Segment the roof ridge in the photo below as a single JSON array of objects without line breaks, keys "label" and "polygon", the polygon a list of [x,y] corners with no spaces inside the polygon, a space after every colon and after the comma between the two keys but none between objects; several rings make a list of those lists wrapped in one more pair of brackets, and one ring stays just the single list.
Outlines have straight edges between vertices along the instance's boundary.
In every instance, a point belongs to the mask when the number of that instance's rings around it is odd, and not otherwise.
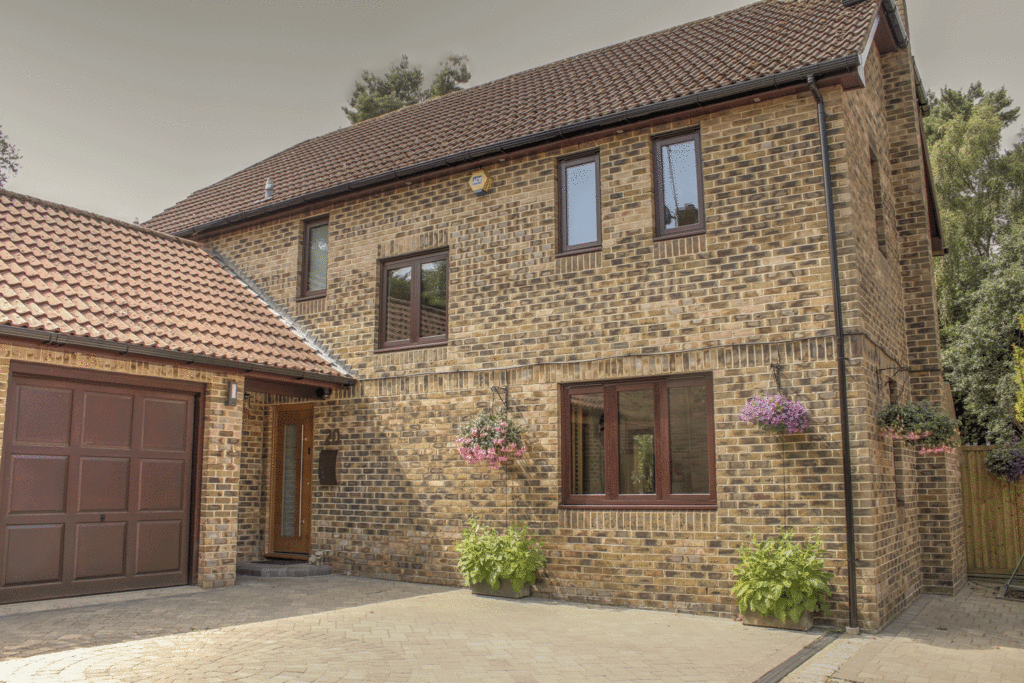
[{"label": "roof ridge", "polygon": [[640,35],[605,46],[594,48],[582,53],[567,56],[552,62],[548,62],[467,87],[457,89],[442,96],[430,98],[354,123],[340,126],[332,130],[303,140],[248,165],[241,169],[190,193],[185,197],[151,217],[144,224],[148,223],[172,209],[183,204],[198,193],[220,183],[243,174],[275,158],[286,154],[304,145],[333,136],[344,130],[354,130],[371,122],[378,126],[401,111],[406,115],[411,111],[445,98],[475,91],[485,87],[503,83],[522,76],[558,65],[586,58],[593,54],[670,33],[684,26],[696,26],[728,14],[746,10],[757,5],[781,2],[792,2],[800,0],[758,0],[743,6],[653,32]]},{"label": "roof ridge", "polygon": [[[608,125],[619,115],[626,118],[664,113],[667,106],[686,107],[701,103],[704,92],[719,98],[737,97],[743,83],[762,88],[778,82],[778,75],[798,76],[811,67],[850,70],[863,51],[858,39],[865,30],[861,25],[880,0],[845,7],[843,0],[762,0],[509,74],[308,138],[195,191],[145,222],[162,232],[181,234],[286,210],[300,202],[367,185],[478,158],[509,143],[523,148],[587,124]],[[644,60],[655,60],[686,68],[642,78]],[[267,177],[273,178],[279,192],[268,201],[257,186]],[[566,89],[572,87],[587,97],[568,97]],[[723,49],[708,51],[708,40]]]},{"label": "roof ridge", "polygon": [[111,224],[141,233],[148,236],[154,236],[201,249],[203,245],[199,242],[132,223],[93,212],[29,195],[12,191],[4,188],[0,188],[0,196],[5,196],[37,206],[41,206],[75,215]]}]

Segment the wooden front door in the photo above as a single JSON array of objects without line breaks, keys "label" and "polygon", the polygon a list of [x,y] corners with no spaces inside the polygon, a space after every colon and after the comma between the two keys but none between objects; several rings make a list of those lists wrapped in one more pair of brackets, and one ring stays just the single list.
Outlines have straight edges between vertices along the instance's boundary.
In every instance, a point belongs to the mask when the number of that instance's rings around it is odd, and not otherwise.
[{"label": "wooden front door", "polygon": [[305,556],[310,552],[312,457],[312,441],[313,419],[312,405],[297,406],[280,406],[275,409],[273,460],[274,464],[272,494],[273,506],[272,514],[270,555]]}]

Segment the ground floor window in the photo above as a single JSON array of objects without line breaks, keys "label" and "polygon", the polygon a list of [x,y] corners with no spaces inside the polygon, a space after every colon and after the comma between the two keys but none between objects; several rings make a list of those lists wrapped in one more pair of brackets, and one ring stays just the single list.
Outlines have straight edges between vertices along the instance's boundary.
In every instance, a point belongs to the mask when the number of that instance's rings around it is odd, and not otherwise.
[{"label": "ground floor window", "polygon": [[669,507],[714,508],[716,504],[713,407],[713,380],[709,374],[569,385],[562,388],[562,503],[568,506]]}]

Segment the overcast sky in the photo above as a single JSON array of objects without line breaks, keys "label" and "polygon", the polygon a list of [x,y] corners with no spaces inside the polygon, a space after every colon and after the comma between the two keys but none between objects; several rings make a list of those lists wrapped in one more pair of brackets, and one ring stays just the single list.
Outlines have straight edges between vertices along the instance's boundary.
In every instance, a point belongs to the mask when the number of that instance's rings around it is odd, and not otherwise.
[{"label": "overcast sky", "polygon": [[[347,124],[342,108],[362,68],[381,71],[405,53],[428,72],[448,54],[468,54],[474,84],[748,4],[748,0],[508,0],[500,3],[480,0],[27,0],[0,0],[0,127],[22,155],[21,170],[7,185],[8,189],[129,221],[145,220],[189,194],[296,143]],[[1019,0],[908,0],[911,44],[927,89],[962,88],[979,79],[988,88],[1005,85],[1012,98],[1024,105],[1024,17]],[[1024,124],[1019,121],[1005,139],[1009,144]]]}]

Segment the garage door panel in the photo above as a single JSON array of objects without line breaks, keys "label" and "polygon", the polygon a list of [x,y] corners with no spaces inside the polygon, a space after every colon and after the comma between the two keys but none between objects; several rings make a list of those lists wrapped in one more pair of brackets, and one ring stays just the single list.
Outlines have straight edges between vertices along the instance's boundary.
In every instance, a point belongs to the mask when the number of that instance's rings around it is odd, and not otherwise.
[{"label": "garage door panel", "polygon": [[127,572],[126,564],[127,526],[126,522],[109,522],[105,523],[85,523],[76,525],[76,549],[74,579],[86,579],[125,576]]},{"label": "garage door panel", "polygon": [[64,524],[40,524],[36,525],[8,526],[5,534],[6,562],[4,585],[21,585],[59,582],[62,577],[64,538]]},{"label": "garage door panel", "polygon": [[79,512],[128,511],[129,490],[130,457],[117,458],[107,457],[82,457],[80,464],[79,493]]},{"label": "garage door panel", "polygon": [[132,441],[133,407],[135,400],[132,395],[94,391],[84,391],[82,446],[129,449]]},{"label": "garage door panel", "polygon": [[143,418],[142,449],[148,451],[164,451],[185,452],[189,440],[188,419],[188,402],[184,400],[176,400],[160,398],[142,397]]},{"label": "garage door panel", "polygon": [[71,442],[71,433],[73,398],[73,393],[71,389],[48,386],[18,386],[17,403],[19,417],[15,431],[15,444],[43,444],[51,446],[68,446]]},{"label": "garage door panel", "polygon": [[183,493],[184,484],[185,464],[182,460],[175,460],[144,458],[140,463],[139,511],[183,511],[186,504]]},{"label": "garage door panel", "polygon": [[122,376],[89,380],[71,370],[64,377],[47,370],[46,376],[13,371],[9,396],[19,398],[7,403],[6,438],[0,464],[0,603],[164,586],[188,583],[192,511],[193,425],[197,401],[192,391],[144,386],[145,379]]},{"label": "garage door panel", "polygon": [[69,461],[68,456],[28,455],[15,454],[10,457],[13,476],[8,498],[8,514],[43,513],[63,513],[66,509],[67,491],[66,487]]},{"label": "garage door panel", "polygon": [[156,573],[175,572],[182,570],[183,555],[179,550],[184,531],[182,521],[163,521],[141,522],[137,526],[138,546],[136,570],[139,575]]}]

